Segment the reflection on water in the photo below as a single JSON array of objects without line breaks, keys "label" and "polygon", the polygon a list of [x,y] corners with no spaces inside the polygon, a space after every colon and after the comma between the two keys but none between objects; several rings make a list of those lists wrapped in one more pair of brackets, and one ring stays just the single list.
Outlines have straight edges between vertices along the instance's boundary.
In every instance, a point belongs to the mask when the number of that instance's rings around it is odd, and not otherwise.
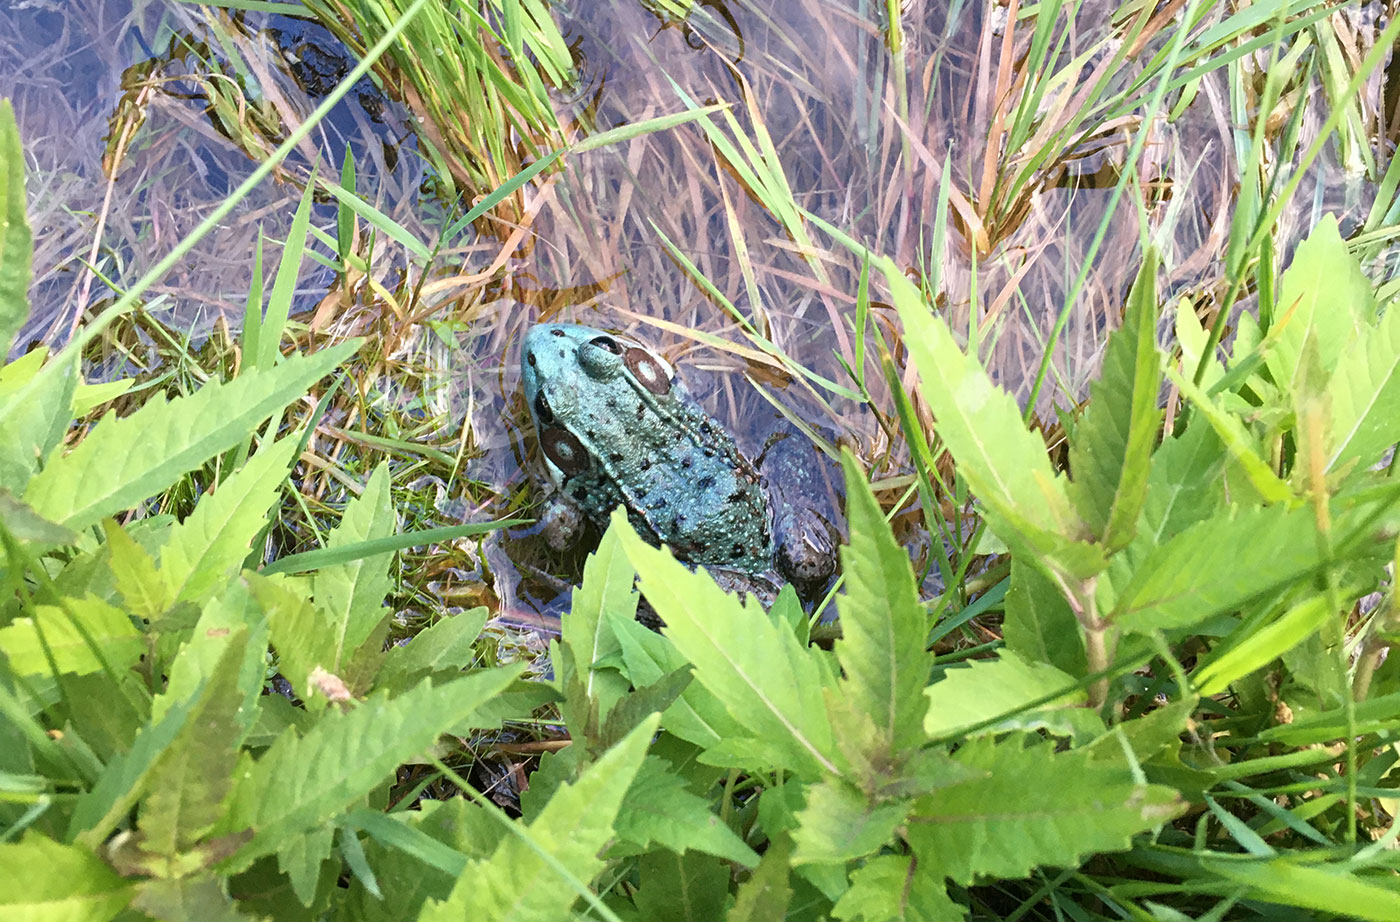
[{"label": "reflection on water", "polygon": [[[788,373],[743,332],[744,326],[817,374],[847,388],[856,353],[851,319],[862,263],[809,226],[811,249],[761,201],[757,181],[787,187],[797,205],[899,262],[961,332],[975,328],[991,373],[1024,400],[1065,302],[1080,278],[1037,410],[1081,400],[1137,268],[1144,224],[1164,253],[1163,291],[1211,304],[1221,295],[1222,264],[1255,98],[1212,71],[1156,116],[1136,164],[1126,158],[1152,86],[1074,126],[1093,101],[1130,90],[1172,32],[1166,28],[1121,60],[1116,5],[1090,0],[1055,35],[1041,72],[1055,75],[1023,126],[1006,101],[1024,98],[1032,36],[1026,21],[1009,23],[1000,4],[929,0],[904,3],[898,55],[883,18],[886,4],[865,0],[700,0],[682,20],[647,0],[561,1],[555,6],[578,62],[578,83],[557,92],[561,117],[582,128],[609,129],[714,100],[731,106],[713,120],[743,162],[771,147],[778,159],[757,176],[694,124],[568,158],[567,171],[543,175],[528,193],[528,215],[504,254],[496,237],[446,241],[411,313],[435,325],[412,324],[388,351],[420,374],[415,383],[383,382],[384,395],[407,388],[461,433],[467,474],[507,494],[521,485],[523,458],[516,358],[525,327],[538,320],[566,320],[623,330],[647,340],[680,366],[692,388],[756,452],[776,413],[755,382],[797,418],[896,471],[905,458],[874,348],[865,351],[873,408]],[[291,71],[277,69],[279,39],[252,16],[225,27],[236,43],[215,37],[186,4],[82,2],[0,6],[0,93],[14,97],[31,163],[30,197],[36,240],[33,336],[63,340],[76,318],[112,297],[85,262],[119,285],[135,279],[251,169],[251,160],[227,136],[245,128],[211,113],[209,72],[244,81],[255,109],[275,127],[295,120],[343,70],[330,43],[305,32],[280,36]],[[313,160],[334,171],[349,143],[364,197],[431,245],[452,206],[418,196],[431,172],[410,145],[393,108],[338,109],[288,165],[288,177],[300,180]],[[259,230],[275,241],[285,232],[301,190],[290,182],[266,184],[157,288],[163,317],[182,329],[241,314]],[[1280,262],[1324,210],[1340,212],[1344,231],[1356,226],[1374,198],[1375,167],[1329,142],[1280,222]],[[1390,80],[1378,73],[1363,94],[1364,135],[1388,152]],[[375,242],[373,275],[392,291],[421,273],[392,242]],[[1359,60],[1375,37],[1374,2],[1332,13]],[[1314,137],[1328,110],[1317,79],[1295,96],[1303,138]],[[314,306],[332,280],[329,271],[307,260],[300,303]],[[101,156],[126,127],[131,133],[110,191]],[[1234,72],[1257,81],[1269,58],[1259,51]],[[893,314],[876,303],[872,323],[894,342]],[[1128,170],[1133,184],[1107,220],[1113,187]],[[171,51],[178,37],[215,60]],[[334,236],[334,212],[322,207],[315,220]],[[938,235],[945,176],[947,225]],[[714,287],[697,284],[687,261]]]},{"label": "reflection on water", "polygon": [[[115,298],[107,282],[120,288],[137,280],[256,167],[246,149],[269,150],[316,104],[324,85],[305,93],[295,77],[312,77],[313,64],[334,74],[333,58],[314,54],[316,27],[283,17],[221,17],[213,30],[188,4],[65,0],[61,3],[0,4],[0,95],[12,98],[31,167],[28,190],[35,245],[32,320],[16,344],[65,341],[80,320]],[[239,323],[250,286],[253,248],[260,232],[276,242],[285,234],[301,194],[299,182],[268,182],[250,196],[178,266],[147,293],[159,302],[152,315],[180,331],[206,332],[219,317]],[[411,227],[423,169],[416,157],[398,157],[398,144],[411,136],[373,94],[362,92],[337,108],[288,160],[282,178],[306,177],[312,162],[336,171],[349,145],[360,176],[388,212]],[[309,308],[322,298],[335,273],[307,260],[298,286],[297,303]],[[334,227],[334,208],[320,206],[317,223]],[[231,89],[234,83],[246,90],[246,106]],[[284,63],[278,39],[294,50]],[[275,242],[265,272],[276,268]]]}]

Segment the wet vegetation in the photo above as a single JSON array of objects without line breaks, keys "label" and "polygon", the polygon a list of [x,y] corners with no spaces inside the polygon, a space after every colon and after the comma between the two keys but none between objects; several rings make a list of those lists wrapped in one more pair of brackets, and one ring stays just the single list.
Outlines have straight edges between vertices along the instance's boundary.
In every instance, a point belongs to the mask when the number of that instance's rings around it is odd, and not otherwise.
[{"label": "wet vegetation", "polygon": [[[992,920],[1400,919],[1396,569],[1400,566],[1400,313],[1393,309],[1400,116],[1390,57],[1400,25],[1373,7],[1321,2],[982,5],[690,4],[304,2],[224,5],[316,18],[321,34],[282,21],[276,41],[304,95],[292,96],[261,31],[241,14],[171,7],[111,117],[103,206],[76,222],[45,144],[20,136],[30,96],[0,107],[0,738],[0,908],[26,919]],[[518,396],[518,344],[529,323],[559,318],[641,334],[696,381],[709,407],[757,451],[775,421],[808,435],[844,483],[846,531],[834,626],[784,594],[765,612],[639,539],[620,513],[584,560],[557,560],[535,534],[538,462]],[[215,198],[180,211],[171,240],[157,220],[191,142],[149,128],[172,111],[252,165]],[[324,127],[351,93],[367,106],[356,125],[420,125],[402,148],[335,145]],[[189,283],[200,246],[230,247],[241,227],[250,241],[237,298]],[[666,623],[658,633],[635,620],[642,600]]]}]

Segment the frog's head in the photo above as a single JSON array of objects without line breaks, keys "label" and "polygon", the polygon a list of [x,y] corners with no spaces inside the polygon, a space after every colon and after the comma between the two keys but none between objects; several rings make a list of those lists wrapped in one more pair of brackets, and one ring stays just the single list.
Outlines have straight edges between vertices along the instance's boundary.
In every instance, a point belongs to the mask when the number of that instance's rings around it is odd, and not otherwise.
[{"label": "frog's head", "polygon": [[521,365],[524,394],[543,450],[555,479],[587,469],[596,453],[627,445],[631,438],[630,429],[643,420],[644,409],[671,398],[673,389],[681,389],[673,367],[658,355],[635,340],[588,327],[571,324],[539,324],[528,330],[522,346]]}]

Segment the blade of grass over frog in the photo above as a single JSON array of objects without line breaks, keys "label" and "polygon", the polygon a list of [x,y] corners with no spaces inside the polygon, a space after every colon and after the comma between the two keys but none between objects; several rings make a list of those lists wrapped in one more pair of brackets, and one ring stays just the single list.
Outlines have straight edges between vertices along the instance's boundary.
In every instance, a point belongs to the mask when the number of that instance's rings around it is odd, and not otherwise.
[{"label": "blade of grass over frog", "polygon": [[[1029,419],[1034,415],[1041,389],[1055,354],[1058,343],[1095,261],[1096,257],[1116,214],[1119,202],[1130,180],[1136,173],[1141,154],[1151,133],[1145,129],[1135,133],[1132,145],[1126,155],[1117,180],[1105,206],[1104,213],[1049,335],[1024,410],[1024,418]],[[1162,74],[1142,115],[1143,125],[1154,124],[1163,103],[1170,77],[1182,52],[1188,29],[1178,29],[1173,36]],[[1188,21],[1194,21],[1201,0],[1191,0],[1183,16]]]},{"label": "blade of grass over frog", "polygon": [[607,130],[588,137],[568,147],[552,151],[513,176],[484,198],[443,232],[444,239],[451,240],[485,213],[568,153],[582,153],[650,133],[665,130],[704,117],[708,114],[729,107],[729,103],[720,103],[695,110],[661,116]]},{"label": "blade of grass over frog", "polygon": [[414,858],[455,878],[465,870],[469,859],[462,853],[416,828],[380,812],[361,808],[349,812],[340,823],[344,827],[364,831],[383,845],[400,850]]},{"label": "blade of grass over frog", "polygon": [[[1310,168],[1349,111],[1344,106],[1331,110],[1306,151],[1294,168],[1293,172],[1260,220],[1246,247],[1246,251],[1255,251],[1260,245],[1265,237],[1269,236],[1304,178],[1312,175]],[[1388,22],[1348,82],[1341,95],[1345,97],[1354,97],[1359,89],[1387,57],[1400,34],[1400,17],[1395,17]],[[1210,336],[1194,379],[1199,380],[1221,339],[1228,319],[1232,316],[1232,299],[1227,297],[1210,329]],[[1236,278],[1231,278],[1231,292],[1239,286]]]},{"label": "blade of grass over frog", "polygon": [[[399,19],[298,127],[189,233],[109,307],[82,328],[76,336],[31,380],[16,390],[7,406],[18,406],[38,391],[41,381],[50,375],[62,373],[60,369],[73,368],[89,344],[117,319],[136,308],[141,295],[187,255],[201,239],[220,226],[241,200],[273,172],[283,159],[314,130],[319,123],[343,98],[430,0],[415,0]],[[0,408],[0,426],[7,414]]]},{"label": "blade of grass over frog", "polygon": [[527,519],[503,519],[484,523],[469,523],[402,533],[330,549],[323,548],[291,555],[279,559],[260,570],[265,574],[304,572],[364,558],[376,554],[439,543],[463,537],[468,537],[527,523]]}]

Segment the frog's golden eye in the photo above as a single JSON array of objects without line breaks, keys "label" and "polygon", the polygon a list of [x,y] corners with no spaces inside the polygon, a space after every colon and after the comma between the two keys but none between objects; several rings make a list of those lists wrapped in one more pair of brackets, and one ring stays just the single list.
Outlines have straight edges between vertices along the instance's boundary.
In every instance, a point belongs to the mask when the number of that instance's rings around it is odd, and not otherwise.
[{"label": "frog's golden eye", "polygon": [[589,465],[589,456],[587,451],[575,436],[562,429],[554,428],[543,431],[540,435],[540,444],[547,458],[564,474],[573,474],[585,470]]},{"label": "frog's golden eye", "polygon": [[641,385],[653,394],[664,395],[671,390],[671,380],[662,365],[646,350],[633,346],[624,352],[624,362],[633,375]]},{"label": "frog's golden eye", "polygon": [[600,336],[590,340],[589,344],[617,355],[623,354],[623,347],[613,338],[609,336]]}]

